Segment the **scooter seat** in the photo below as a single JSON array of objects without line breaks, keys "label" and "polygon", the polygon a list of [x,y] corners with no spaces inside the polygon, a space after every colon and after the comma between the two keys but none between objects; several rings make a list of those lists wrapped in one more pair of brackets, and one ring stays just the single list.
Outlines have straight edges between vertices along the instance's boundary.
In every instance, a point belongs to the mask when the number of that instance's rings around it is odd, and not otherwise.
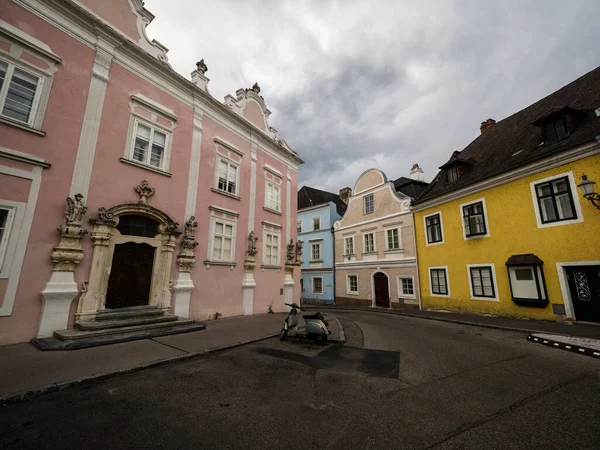
[{"label": "scooter seat", "polygon": [[324,319],[323,315],[319,312],[317,312],[317,313],[309,315],[303,315],[303,318],[306,319],[313,319],[324,320]]}]

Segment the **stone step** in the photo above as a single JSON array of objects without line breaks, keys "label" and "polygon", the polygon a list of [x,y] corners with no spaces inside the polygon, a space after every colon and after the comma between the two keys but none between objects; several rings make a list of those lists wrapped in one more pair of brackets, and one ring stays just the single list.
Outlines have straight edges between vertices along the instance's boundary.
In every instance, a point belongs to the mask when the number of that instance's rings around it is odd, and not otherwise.
[{"label": "stone step", "polygon": [[73,350],[125,342],[175,334],[205,330],[205,323],[191,321],[184,319],[179,320],[181,321],[171,322],[169,327],[163,327],[151,329],[144,329],[136,331],[120,332],[107,335],[89,337],[80,339],[62,340],[55,337],[35,339],[31,339],[31,343],[43,351],[64,350]]},{"label": "stone step", "polygon": [[124,308],[108,309],[101,310],[98,312],[95,320],[99,321],[104,320],[109,320],[133,317],[146,316],[156,316],[164,314],[164,310],[159,309],[155,306],[143,305],[145,306],[128,307]]},{"label": "stone step", "polygon": [[172,322],[178,319],[176,315],[165,314],[161,311],[159,315],[128,316],[121,318],[116,318],[112,320],[101,320],[83,321],[75,323],[75,328],[86,331],[91,330],[110,329],[121,328],[136,325],[149,324],[153,324],[165,322]]},{"label": "stone step", "polygon": [[149,330],[171,327],[175,324],[181,325],[184,324],[192,323],[193,321],[186,319],[182,319],[175,316],[175,320],[170,320],[165,322],[141,324],[137,325],[132,325],[116,328],[104,328],[92,330],[81,330],[76,328],[72,329],[56,331],[54,333],[55,337],[61,340],[72,340],[83,339],[92,337],[105,336],[113,334]]}]

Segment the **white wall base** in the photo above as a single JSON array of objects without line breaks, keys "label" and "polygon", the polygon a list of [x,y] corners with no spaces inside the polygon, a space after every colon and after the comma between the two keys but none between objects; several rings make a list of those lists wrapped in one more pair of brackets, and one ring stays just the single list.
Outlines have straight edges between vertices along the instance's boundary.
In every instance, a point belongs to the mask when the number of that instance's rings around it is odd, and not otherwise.
[{"label": "white wall base", "polygon": [[46,284],[41,294],[44,302],[43,307],[38,335],[38,338],[52,337],[54,331],[67,329],[70,309],[72,302],[79,292],[78,287],[75,281],[73,272],[53,272],[51,279]]},{"label": "white wall base", "polygon": [[194,284],[189,273],[185,272],[179,272],[178,279],[173,283],[174,301],[174,315],[184,318],[189,318],[190,305],[191,293],[194,288]]},{"label": "white wall base", "polygon": [[252,315],[253,313],[254,293],[256,285],[253,273],[245,273],[242,288],[243,286],[243,315]]},{"label": "white wall base", "polygon": [[[294,303],[293,297],[293,293],[294,281],[291,274],[286,273],[284,280],[284,302],[290,304]],[[288,312],[291,308],[285,305],[285,311]]]}]

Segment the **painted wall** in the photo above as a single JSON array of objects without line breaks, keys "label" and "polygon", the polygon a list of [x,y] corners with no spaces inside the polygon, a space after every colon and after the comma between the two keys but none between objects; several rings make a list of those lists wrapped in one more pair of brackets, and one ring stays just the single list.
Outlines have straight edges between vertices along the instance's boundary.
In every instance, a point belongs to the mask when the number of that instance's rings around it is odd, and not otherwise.
[{"label": "painted wall", "polygon": [[[297,222],[302,222],[302,231],[297,237],[303,241],[303,254],[302,269],[303,291],[302,295],[303,299],[316,300],[332,303],[334,298],[334,285],[332,272],[334,264],[332,224],[341,217],[337,212],[336,206],[333,201],[315,208],[306,208],[300,211],[297,218]],[[321,261],[311,261],[311,243],[321,243]],[[312,277],[323,277],[323,293],[312,293]],[[314,218],[320,217],[320,230],[314,230]]]},{"label": "painted wall", "polygon": [[[600,212],[575,189],[572,193],[575,202],[580,204],[583,222],[538,228],[530,183],[559,174],[572,174],[576,186],[581,180],[583,172],[593,180],[600,181],[600,155],[596,155],[537,173],[509,183],[447,202],[415,213],[415,217],[422,302],[424,308],[453,310],[482,314],[486,313],[507,316],[554,320],[558,317],[553,313],[552,304],[562,305],[569,301],[561,290],[556,262],[600,261],[600,248],[597,243],[600,232]],[[550,304],[543,308],[517,306],[512,300],[507,269],[505,264],[510,255],[532,253],[542,259],[547,291]],[[498,301],[472,300],[470,294],[467,264],[494,263],[497,282]],[[464,240],[460,205],[481,198],[485,199],[490,237]],[[430,290],[428,268],[432,266],[448,266],[450,298],[432,296]],[[424,216],[438,211],[442,212],[444,243],[427,246],[424,227]]]}]

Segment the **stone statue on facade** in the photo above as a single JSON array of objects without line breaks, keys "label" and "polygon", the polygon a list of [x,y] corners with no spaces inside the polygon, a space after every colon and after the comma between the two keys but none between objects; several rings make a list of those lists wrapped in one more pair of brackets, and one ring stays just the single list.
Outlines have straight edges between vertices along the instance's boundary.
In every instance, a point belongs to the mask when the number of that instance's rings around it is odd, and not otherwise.
[{"label": "stone statue on facade", "polygon": [[202,59],[196,63],[197,70],[200,74],[204,75],[208,70],[208,68],[204,61],[204,59]]},{"label": "stone statue on facade", "polygon": [[64,214],[64,220],[63,224],[57,227],[61,234],[60,242],[53,250],[51,257],[54,264],[54,271],[74,271],[76,266],[80,263],[83,258],[83,249],[81,241],[84,235],[88,233],[88,229],[82,228],[83,218],[88,208],[83,203],[83,195],[78,193],[73,198],[67,197],[66,201],[67,205]]},{"label": "stone statue on facade", "polygon": [[258,251],[256,244],[259,238],[255,236],[254,231],[249,232],[248,240],[247,255],[247,259],[254,259]]},{"label": "stone statue on facade", "polygon": [[189,220],[185,222],[184,231],[184,235],[181,241],[181,251],[177,257],[177,261],[180,272],[190,272],[192,267],[195,265],[195,259],[194,248],[199,244],[195,240],[195,231],[199,224],[195,220],[195,216],[191,216]]},{"label": "stone statue on facade", "polygon": [[303,247],[303,241],[301,240],[297,240],[296,245],[296,247],[295,254],[296,252],[295,259],[296,264],[300,264],[302,263]]},{"label": "stone statue on facade", "polygon": [[72,198],[67,196],[67,205],[64,216],[65,216],[65,226],[76,226],[81,227],[83,217],[87,210],[87,207],[82,203],[83,195],[79,193]]},{"label": "stone statue on facade", "polygon": [[293,239],[289,239],[291,240],[287,246],[286,259],[286,264],[293,264],[295,261],[295,245]]}]

